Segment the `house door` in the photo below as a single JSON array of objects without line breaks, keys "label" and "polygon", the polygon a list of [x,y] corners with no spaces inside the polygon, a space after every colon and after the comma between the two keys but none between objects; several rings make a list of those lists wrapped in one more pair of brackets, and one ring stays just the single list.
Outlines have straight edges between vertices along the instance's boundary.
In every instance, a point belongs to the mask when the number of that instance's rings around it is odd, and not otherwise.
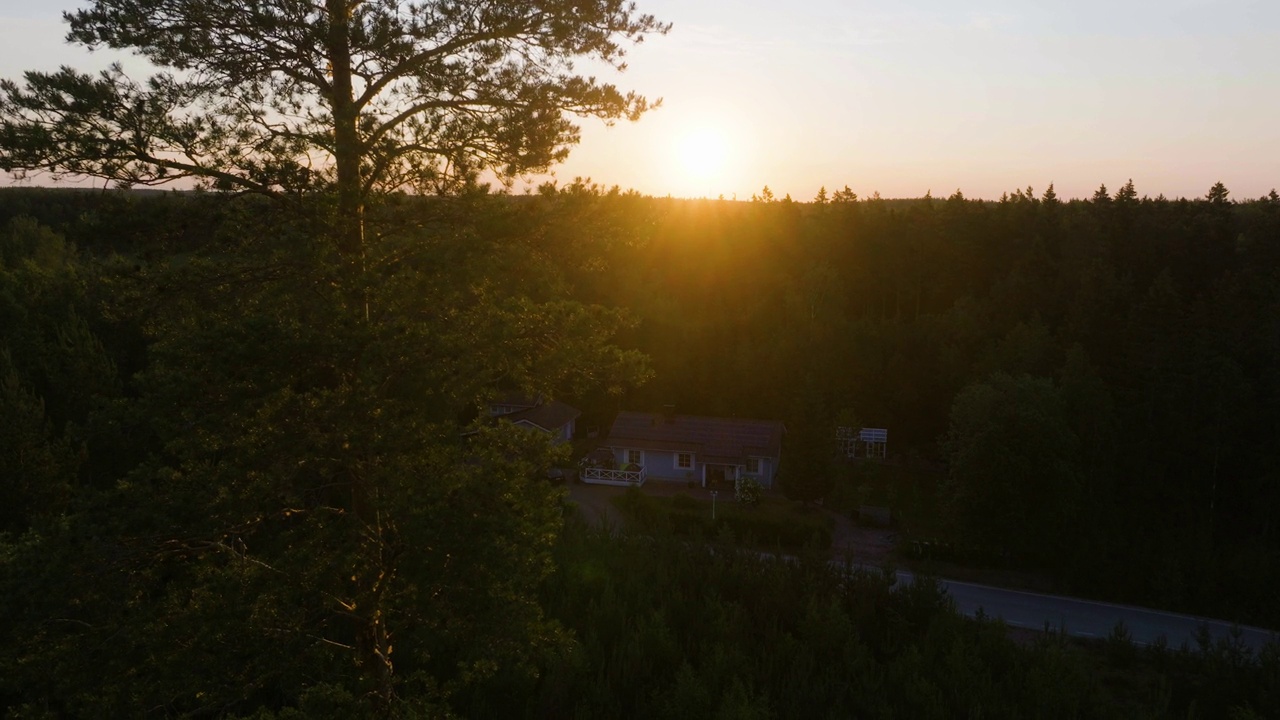
[{"label": "house door", "polygon": [[723,465],[707,464],[705,468],[704,487],[708,489],[723,490],[729,490],[734,488],[734,482],[736,475],[736,468],[731,465]]}]

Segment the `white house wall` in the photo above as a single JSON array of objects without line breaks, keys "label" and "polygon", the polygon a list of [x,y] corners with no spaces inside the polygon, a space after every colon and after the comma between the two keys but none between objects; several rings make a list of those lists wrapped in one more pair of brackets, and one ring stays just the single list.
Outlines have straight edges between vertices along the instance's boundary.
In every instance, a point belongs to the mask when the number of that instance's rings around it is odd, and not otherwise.
[{"label": "white house wall", "polygon": [[[640,450],[643,460],[642,464],[645,469],[647,478],[653,480],[672,482],[694,482],[700,486],[705,484],[705,463],[700,460],[697,453],[693,453],[694,463],[692,469],[676,468],[677,451]],[[774,485],[776,462],[773,458],[759,458],[761,462],[760,472],[754,476],[763,488],[771,489]],[[628,451],[639,448],[613,447],[613,454],[616,467],[622,468],[626,466]],[[739,476],[745,476],[745,461],[738,464]]]}]

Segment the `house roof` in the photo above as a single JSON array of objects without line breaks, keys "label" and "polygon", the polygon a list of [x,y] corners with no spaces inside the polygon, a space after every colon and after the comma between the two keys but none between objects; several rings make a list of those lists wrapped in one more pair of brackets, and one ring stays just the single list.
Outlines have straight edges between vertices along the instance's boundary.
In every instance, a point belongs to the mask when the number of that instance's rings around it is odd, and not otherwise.
[{"label": "house roof", "polygon": [[513,406],[525,408],[532,408],[542,404],[541,398],[533,396],[516,393],[508,393],[494,399],[489,405],[496,405]]},{"label": "house roof", "polygon": [[784,429],[782,422],[765,420],[678,415],[668,416],[662,414],[620,411],[609,433],[609,444],[613,446],[655,450],[688,451],[721,458],[742,458],[750,456],[779,457]]},{"label": "house roof", "polygon": [[525,422],[535,425],[549,432],[558,430],[581,415],[580,411],[556,399],[547,403],[501,416],[502,420],[508,420],[514,423]]}]

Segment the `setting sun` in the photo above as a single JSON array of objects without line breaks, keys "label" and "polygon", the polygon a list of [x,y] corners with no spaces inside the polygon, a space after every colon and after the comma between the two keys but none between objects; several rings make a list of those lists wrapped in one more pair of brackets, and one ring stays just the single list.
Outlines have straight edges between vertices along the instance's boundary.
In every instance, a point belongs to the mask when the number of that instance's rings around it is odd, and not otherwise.
[{"label": "setting sun", "polygon": [[722,176],[729,157],[729,143],[723,134],[715,130],[703,128],[688,133],[680,141],[677,150],[681,168],[690,179],[701,181],[711,180]]},{"label": "setting sun", "polygon": [[709,113],[694,112],[679,118],[672,118],[667,130],[667,159],[661,171],[673,193],[686,197],[715,197],[721,195],[733,195],[745,165],[749,160],[750,152],[744,129],[732,119]]}]

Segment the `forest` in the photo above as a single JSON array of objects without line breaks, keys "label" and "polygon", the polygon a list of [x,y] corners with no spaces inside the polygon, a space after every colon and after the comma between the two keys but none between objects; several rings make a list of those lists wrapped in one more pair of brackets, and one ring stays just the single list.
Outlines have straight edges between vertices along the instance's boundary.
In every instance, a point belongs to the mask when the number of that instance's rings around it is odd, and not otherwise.
[{"label": "forest", "polygon": [[[669,402],[688,412],[785,419],[789,432],[790,493],[804,498],[838,494],[837,477],[873,502],[914,510],[914,530],[967,545],[997,564],[1047,571],[1065,591],[1276,626],[1280,581],[1277,467],[1277,321],[1280,196],[1234,202],[1220,183],[1196,200],[1141,197],[1131,181],[1112,193],[1104,185],[1089,199],[1062,202],[1052,188],[1016,190],[997,201],[968,200],[958,191],[947,199],[887,200],[840,191],[803,203],[772,199],[767,190],[750,203],[593,199],[640,239],[613,247],[599,267],[580,263],[573,285],[584,299],[627,309],[637,323],[623,339],[651,357],[656,378],[625,399],[628,406],[654,410]],[[835,424],[889,428],[889,466],[856,470],[828,465],[829,437]]]},{"label": "forest", "polygon": [[[582,180],[514,191],[562,162],[583,137],[582,121],[637,121],[662,102],[614,84],[636,46],[673,28],[628,0],[254,0],[90,0],[62,14],[68,44],[131,61],[0,77],[0,84],[0,303],[0,713],[15,718],[867,717],[1255,718],[1280,716],[1280,648],[1203,635],[1178,647],[1136,647],[1124,625],[1091,642],[960,615],[940,583],[832,561],[808,531],[737,514],[740,535],[769,531],[774,552],[734,545],[725,524],[663,525],[698,502],[672,499],[670,514],[630,500],[648,527],[593,527],[552,477],[623,408],[784,420],[780,505],[830,514],[868,503],[892,509],[904,547],[924,549],[922,562],[1031,574],[1063,592],[1280,628],[1277,465],[1280,197],[1234,198],[1220,182],[1196,200],[1142,197],[1132,182],[1078,200],[1022,188],[998,199],[857,197],[847,186],[800,203],[764,188],[749,202],[655,198]],[[583,410],[580,444],[565,445],[486,416],[490,401],[511,394],[563,400]],[[835,455],[836,427],[887,428],[890,453],[880,462],[850,464]],[[24,186],[63,179],[102,184],[103,191]]]},{"label": "forest", "polygon": [[[605,427],[618,408],[785,419],[784,491],[804,501],[850,495],[903,508],[910,530],[983,551],[978,561],[1045,574],[1066,592],[1279,627],[1280,554],[1276,455],[1280,392],[1280,196],[1235,201],[1219,183],[1200,199],[1141,198],[1132,183],[1069,202],[1030,188],[991,200],[858,198],[846,188],[802,203],[764,191],[751,202],[667,200],[576,182],[515,196],[476,190],[440,198],[393,194],[367,207],[371,241],[359,276],[324,237],[333,208],[320,198],[303,208],[234,193],[0,190],[0,626],[0,703],[12,717],[1131,717],[1268,717],[1280,713],[1280,655],[1205,641],[1199,647],[1136,649],[1123,636],[1083,646],[1052,634],[1012,635],[996,621],[960,619],[936,587],[896,587],[875,573],[844,573],[811,556],[790,564],[665,536],[610,536],[581,525],[544,468],[572,460],[537,437],[479,421],[485,401],[510,389],[562,398],[584,409],[583,430]],[[842,464],[830,447],[837,423],[890,428],[890,458],[875,467]]]}]

